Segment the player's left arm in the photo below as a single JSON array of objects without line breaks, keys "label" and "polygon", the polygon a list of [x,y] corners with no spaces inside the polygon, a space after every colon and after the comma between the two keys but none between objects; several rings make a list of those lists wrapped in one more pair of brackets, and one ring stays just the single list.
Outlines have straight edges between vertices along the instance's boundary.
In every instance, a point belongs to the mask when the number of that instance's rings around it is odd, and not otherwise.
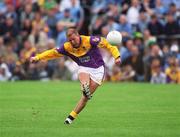
[{"label": "player's left arm", "polygon": [[116,46],[112,46],[105,38],[101,37],[100,39],[101,39],[99,44],[98,45],[99,48],[106,48],[112,55],[115,59],[115,63],[119,65],[121,62],[120,53],[117,47]]}]

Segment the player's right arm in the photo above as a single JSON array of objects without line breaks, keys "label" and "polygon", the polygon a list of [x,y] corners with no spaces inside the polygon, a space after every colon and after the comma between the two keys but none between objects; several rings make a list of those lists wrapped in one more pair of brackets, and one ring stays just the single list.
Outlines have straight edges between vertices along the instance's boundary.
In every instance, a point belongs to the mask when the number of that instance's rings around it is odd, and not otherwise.
[{"label": "player's right arm", "polygon": [[36,62],[42,60],[50,60],[58,58],[63,56],[63,54],[60,54],[56,48],[48,50],[36,55],[36,56],[30,58],[30,62]]}]

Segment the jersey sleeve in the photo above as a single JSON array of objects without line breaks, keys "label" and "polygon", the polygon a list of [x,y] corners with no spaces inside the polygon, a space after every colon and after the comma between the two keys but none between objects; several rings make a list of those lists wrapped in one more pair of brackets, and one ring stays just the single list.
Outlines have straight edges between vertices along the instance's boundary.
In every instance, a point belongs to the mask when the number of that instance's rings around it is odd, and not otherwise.
[{"label": "jersey sleeve", "polygon": [[106,48],[112,55],[115,59],[119,57],[120,57],[120,53],[117,47],[116,46],[112,46],[105,38],[101,37],[100,40],[99,44],[98,45],[99,48]]},{"label": "jersey sleeve", "polygon": [[57,48],[52,49],[48,50],[36,55],[36,57],[35,55],[36,60],[50,60],[58,58],[63,56],[63,54],[59,53]]}]

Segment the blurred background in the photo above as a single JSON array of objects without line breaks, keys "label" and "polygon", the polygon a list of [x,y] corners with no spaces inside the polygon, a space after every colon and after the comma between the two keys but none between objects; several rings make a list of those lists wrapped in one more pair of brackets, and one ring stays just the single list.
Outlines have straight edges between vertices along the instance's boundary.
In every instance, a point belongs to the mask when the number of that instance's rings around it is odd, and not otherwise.
[{"label": "blurred background", "polygon": [[34,64],[29,63],[28,59],[32,56],[45,50],[62,46],[66,39],[66,28],[72,26],[76,26],[81,35],[97,35],[105,37],[110,30],[117,30],[121,32],[123,36],[123,42],[118,47],[121,53],[122,64],[121,67],[114,65],[114,60],[106,50],[102,49],[103,58],[106,64],[107,81],[120,82],[128,81],[158,83],[180,83],[180,14],[180,0],[0,0],[0,81],[38,80],[44,81],[55,80],[77,80],[77,74],[78,66],[68,58],[66,57],[46,62],[41,62]]}]

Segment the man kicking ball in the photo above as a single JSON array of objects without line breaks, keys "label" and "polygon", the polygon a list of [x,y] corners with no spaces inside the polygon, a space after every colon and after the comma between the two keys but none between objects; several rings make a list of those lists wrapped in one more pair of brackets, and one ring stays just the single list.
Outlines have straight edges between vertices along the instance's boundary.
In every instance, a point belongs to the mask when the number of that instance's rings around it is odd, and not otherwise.
[{"label": "man kicking ball", "polygon": [[42,60],[49,60],[64,56],[65,55],[69,57],[73,60],[79,65],[78,76],[81,85],[82,95],[79,101],[76,106],[73,110],[65,120],[64,124],[71,124],[73,121],[83,109],[88,101],[92,98],[93,93],[94,93],[98,86],[100,86],[104,78],[105,72],[104,62],[100,53],[99,47],[100,48],[106,48],[112,55],[115,59],[115,63],[119,65],[121,61],[120,58],[120,54],[117,47],[115,46],[110,45],[105,38],[96,36],[86,36],[80,35],[76,29],[77,28],[70,27],[72,28],[68,28],[66,33],[68,41],[64,43],[64,45],[59,48],[56,48],[48,50],[42,53],[30,58],[30,62],[36,62]]}]

